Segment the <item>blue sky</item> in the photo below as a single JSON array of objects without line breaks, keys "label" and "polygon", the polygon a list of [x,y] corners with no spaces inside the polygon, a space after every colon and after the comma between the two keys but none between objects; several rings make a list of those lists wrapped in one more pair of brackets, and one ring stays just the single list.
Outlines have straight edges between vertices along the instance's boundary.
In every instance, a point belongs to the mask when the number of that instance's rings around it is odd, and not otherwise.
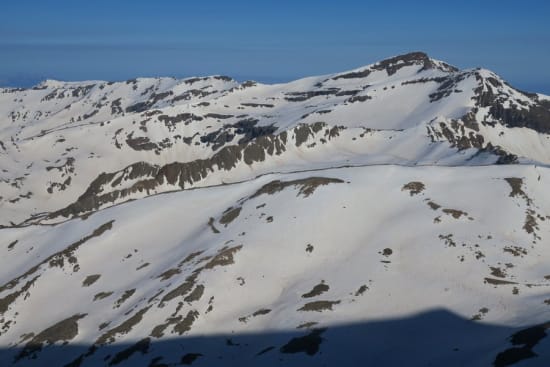
[{"label": "blue sky", "polygon": [[506,0],[421,1],[283,0],[263,1],[107,0],[9,0],[0,5],[0,85],[28,85],[45,78],[69,80],[99,79],[122,80],[140,76],[170,76],[183,77],[195,75],[226,74],[241,80],[252,79],[268,82],[285,81],[305,76],[341,71],[374,62],[393,55],[418,50],[462,68],[482,66],[491,69],[519,88],[550,94],[550,2],[541,0],[510,1]]}]

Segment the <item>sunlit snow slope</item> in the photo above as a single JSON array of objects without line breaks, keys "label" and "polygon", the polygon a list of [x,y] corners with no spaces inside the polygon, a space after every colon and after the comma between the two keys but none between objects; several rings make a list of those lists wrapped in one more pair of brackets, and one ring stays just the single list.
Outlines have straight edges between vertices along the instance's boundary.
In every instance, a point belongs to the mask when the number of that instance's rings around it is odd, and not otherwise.
[{"label": "sunlit snow slope", "polygon": [[550,97],[517,90],[486,69],[460,70],[417,51],[344,73],[302,79],[287,84],[265,85],[249,81],[242,84],[228,77],[136,79],[124,82],[64,82],[48,80],[31,89],[0,89],[0,364],[20,366],[216,366],[302,366],[306,365],[387,366],[550,366],[550,246],[550,169]]}]

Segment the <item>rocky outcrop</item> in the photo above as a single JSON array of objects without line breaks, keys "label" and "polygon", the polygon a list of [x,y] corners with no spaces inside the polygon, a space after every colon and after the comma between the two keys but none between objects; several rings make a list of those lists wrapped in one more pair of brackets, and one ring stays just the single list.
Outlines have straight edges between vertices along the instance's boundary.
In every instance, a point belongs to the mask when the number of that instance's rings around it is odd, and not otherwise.
[{"label": "rocky outcrop", "polygon": [[241,122],[231,126],[243,134],[242,143],[235,145],[227,145],[217,151],[209,158],[196,160],[188,162],[174,162],[161,166],[149,164],[145,162],[138,162],[127,167],[120,171],[100,174],[89,186],[86,190],[75,202],[60,210],[54,212],[49,215],[50,220],[57,217],[69,217],[86,213],[119,202],[158,193],[158,188],[163,185],[169,185],[175,190],[179,190],[194,187],[210,175],[214,174],[218,171],[229,171],[243,164],[248,166],[266,161],[269,157],[282,155],[286,150],[291,138],[298,148],[306,141],[317,139],[325,142],[338,136],[338,131],[343,128],[331,127],[322,122],[311,125],[300,125],[291,131],[291,136],[285,131],[275,135],[271,134],[264,134],[270,129],[263,127],[254,127],[254,123],[245,123]]}]

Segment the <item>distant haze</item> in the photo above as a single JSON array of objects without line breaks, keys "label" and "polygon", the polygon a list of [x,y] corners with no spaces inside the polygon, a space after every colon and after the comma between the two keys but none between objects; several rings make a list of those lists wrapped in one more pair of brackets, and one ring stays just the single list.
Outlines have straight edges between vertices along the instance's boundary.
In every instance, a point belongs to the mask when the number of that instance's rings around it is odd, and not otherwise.
[{"label": "distant haze", "polygon": [[228,1],[178,2],[165,0],[155,1],[107,1],[79,2],[63,0],[43,1],[30,0],[3,4],[0,19],[0,86],[30,86],[45,78],[68,80],[123,80],[141,76],[165,76],[184,77],[198,75],[226,74],[240,80],[252,79],[267,83],[282,82],[306,76],[336,72],[365,65],[390,56],[416,50],[427,52],[432,57],[443,60],[461,68],[480,67],[491,69],[518,88],[550,94],[550,28],[547,16],[550,12],[550,6],[546,1],[528,0],[520,2],[507,0],[465,1],[451,4],[438,1],[394,1],[390,3],[345,0],[341,1]]}]

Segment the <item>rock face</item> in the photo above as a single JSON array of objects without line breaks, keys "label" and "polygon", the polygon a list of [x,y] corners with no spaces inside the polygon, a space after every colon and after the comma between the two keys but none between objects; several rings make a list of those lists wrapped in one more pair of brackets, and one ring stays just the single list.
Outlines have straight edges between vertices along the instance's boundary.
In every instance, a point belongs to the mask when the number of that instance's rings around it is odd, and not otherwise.
[{"label": "rock face", "polygon": [[134,79],[124,82],[63,82],[48,80],[30,89],[0,89],[0,359],[6,366],[75,366],[278,365],[369,365],[546,366],[548,359],[549,285],[550,196],[547,189],[550,172],[550,97],[519,91],[485,68],[461,70],[416,51],[346,72],[275,85],[236,81],[228,77]]}]

